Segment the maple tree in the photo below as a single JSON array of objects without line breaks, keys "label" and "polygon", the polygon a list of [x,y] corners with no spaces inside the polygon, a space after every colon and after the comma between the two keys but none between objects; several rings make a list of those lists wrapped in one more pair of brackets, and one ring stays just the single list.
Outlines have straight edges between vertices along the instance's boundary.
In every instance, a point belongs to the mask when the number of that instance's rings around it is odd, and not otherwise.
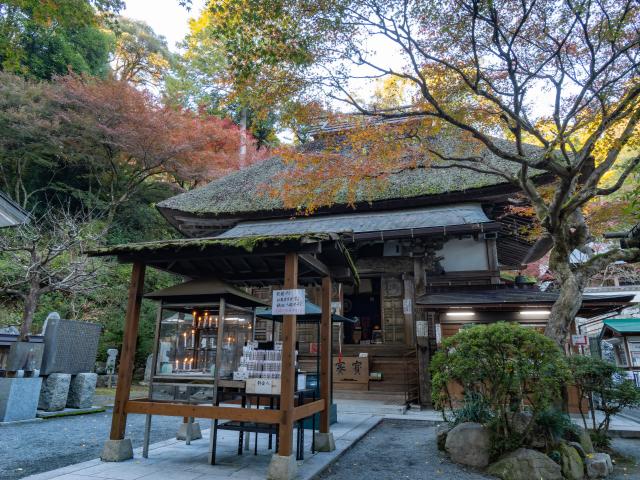
[{"label": "maple tree", "polygon": [[[111,210],[121,204],[148,178],[161,174],[170,175],[197,185],[238,168],[239,135],[238,128],[232,122],[209,115],[159,105],[148,92],[140,91],[125,82],[116,80],[97,81],[76,76],[68,76],[60,79],[61,88],[57,97],[59,116],[65,135],[64,142],[74,154],[68,160],[81,163],[91,170],[91,177],[97,179],[97,186],[106,194]],[[88,161],[86,147],[91,148]]]},{"label": "maple tree", "polygon": [[[356,0],[337,3],[332,13],[318,12],[314,25],[327,27],[326,41],[317,38],[314,26],[301,32],[310,52],[326,52],[308,73],[330,98],[351,108],[360,118],[337,116],[334,123],[346,125],[339,142],[326,145],[324,151],[289,153],[291,167],[285,179],[289,186],[284,195],[287,206],[313,209],[341,195],[352,201],[356,192],[376,187],[392,171],[421,168],[453,168],[493,175],[519,188],[532,207],[541,229],[540,249],[551,248],[550,267],[562,286],[546,327],[546,334],[565,346],[575,317],[580,307],[583,289],[590,276],[611,262],[639,260],[639,249],[612,249],[577,265],[570,262],[571,253],[589,243],[593,237],[584,209],[595,200],[619,192],[640,164],[640,34],[640,7],[633,0],[536,0],[492,2],[484,0],[402,1]],[[362,100],[362,80],[392,78],[407,85],[409,104]],[[253,37],[261,38],[269,31],[253,24]],[[290,5],[299,9],[300,1],[291,0]],[[449,139],[445,148],[436,138]],[[375,49],[386,51],[386,55],[376,54]],[[372,38],[380,43],[372,48]]]},{"label": "maple tree", "polygon": [[[1,102],[0,123],[4,127],[0,133],[0,168],[4,189],[26,208],[39,200],[47,204],[52,196],[60,195],[71,196],[80,204],[111,216],[149,179],[173,180],[184,187],[191,187],[238,169],[239,129],[230,121],[202,113],[164,106],[148,92],[136,89],[126,82],[113,79],[104,80],[71,75],[56,78],[53,83],[30,82],[10,74],[1,74],[0,79]],[[249,138],[248,160],[256,162],[260,157]]]}]

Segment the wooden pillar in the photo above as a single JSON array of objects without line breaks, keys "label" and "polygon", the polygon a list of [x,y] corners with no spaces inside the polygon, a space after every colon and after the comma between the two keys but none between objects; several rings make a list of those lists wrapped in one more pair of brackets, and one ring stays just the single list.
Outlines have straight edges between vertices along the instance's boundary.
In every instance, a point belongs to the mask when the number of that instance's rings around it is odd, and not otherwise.
[{"label": "wooden pillar", "polygon": [[[278,455],[287,457],[292,454],[293,440],[293,424],[295,381],[295,353],[296,331],[296,315],[283,315],[282,346],[281,386],[280,409],[282,413],[282,418],[279,428],[279,442]],[[285,270],[284,289],[296,289],[298,281],[298,257],[296,253],[288,253],[285,258]]]},{"label": "wooden pillar", "polygon": [[128,294],[128,301],[125,319],[124,334],[118,374],[118,379],[113,411],[110,435],[110,440],[119,440],[124,439],[126,426],[126,418],[125,407],[128,400],[132,381],[138,330],[140,309],[144,285],[145,265],[138,261],[133,264],[130,284]]},{"label": "wooden pillar", "polygon": [[320,396],[325,402],[325,407],[320,416],[320,433],[329,433],[330,425],[331,391],[331,379],[332,361],[331,357],[332,335],[331,307],[332,289],[332,282],[329,276],[322,278],[321,318],[320,333]]}]

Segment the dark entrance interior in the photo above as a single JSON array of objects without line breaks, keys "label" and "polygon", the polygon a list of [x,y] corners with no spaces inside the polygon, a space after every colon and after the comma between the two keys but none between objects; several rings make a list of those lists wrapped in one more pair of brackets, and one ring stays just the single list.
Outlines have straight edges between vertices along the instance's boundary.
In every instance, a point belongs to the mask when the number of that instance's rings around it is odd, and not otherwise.
[{"label": "dark entrance interior", "polygon": [[362,342],[377,343],[382,343],[381,318],[381,305],[380,301],[381,289],[381,280],[378,278],[364,278],[361,282],[357,290],[350,294],[345,293],[344,298],[344,315],[350,318],[358,319],[357,324],[345,324],[344,339],[344,344],[357,344]]}]

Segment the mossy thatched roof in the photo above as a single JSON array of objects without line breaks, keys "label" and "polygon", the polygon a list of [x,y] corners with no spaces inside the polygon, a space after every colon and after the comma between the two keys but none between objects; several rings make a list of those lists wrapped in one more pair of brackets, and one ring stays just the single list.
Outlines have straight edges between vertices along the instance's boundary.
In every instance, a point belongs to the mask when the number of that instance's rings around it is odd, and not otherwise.
[{"label": "mossy thatched roof", "polygon": [[[214,181],[204,186],[178,195],[158,203],[159,208],[199,215],[228,217],[238,215],[276,211],[285,209],[282,200],[265,192],[265,185],[273,186],[281,179],[282,172],[289,168],[281,158],[273,157],[262,162]],[[356,194],[355,203],[373,203],[382,201],[440,195],[455,192],[464,192],[475,189],[508,183],[498,175],[485,174],[461,168],[416,168],[388,175],[384,181],[373,186],[370,182],[365,182]],[[443,154],[459,156],[477,155],[477,148],[460,142],[452,142],[450,137],[433,139],[433,148]],[[509,171],[515,171],[518,165],[500,158],[485,149],[483,156],[494,165]],[[333,199],[333,205],[345,205],[347,201],[346,194]],[[501,147],[514,150],[510,142],[497,140]],[[533,146],[528,146],[532,156],[539,150]]]},{"label": "mossy thatched roof", "polygon": [[272,236],[250,236],[234,238],[218,238],[214,237],[198,238],[174,239],[132,243],[121,244],[110,246],[99,247],[87,253],[91,256],[135,255],[149,253],[177,253],[184,249],[197,250],[204,250],[217,247],[234,249],[251,254],[256,248],[272,246],[276,244],[291,243],[297,243],[301,244],[329,240],[336,240],[337,236],[325,233],[316,234],[299,234]]}]

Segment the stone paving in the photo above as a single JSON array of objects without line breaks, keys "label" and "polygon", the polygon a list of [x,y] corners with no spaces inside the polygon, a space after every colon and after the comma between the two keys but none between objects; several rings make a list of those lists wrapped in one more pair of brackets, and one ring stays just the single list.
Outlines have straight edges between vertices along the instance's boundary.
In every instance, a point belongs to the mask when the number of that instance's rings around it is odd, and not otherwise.
[{"label": "stone paving", "polygon": [[[27,477],[31,480],[135,480],[139,479],[152,480],[170,480],[221,479],[225,478],[251,480],[264,479],[273,451],[267,449],[267,435],[259,435],[258,456],[253,455],[253,436],[250,451],[245,451],[241,456],[237,456],[238,432],[219,431],[218,437],[217,464],[213,466],[207,463],[210,429],[203,432],[203,439],[194,441],[188,447],[183,441],[169,440],[151,445],[148,459],[141,458],[141,448],[134,449],[134,459],[125,462],[113,463],[102,462],[98,459]],[[332,426],[336,447],[335,452],[311,454],[311,430],[306,431],[304,461],[298,462],[298,478],[302,480],[311,478],[323,469],[362,437],[380,421],[380,417],[372,415],[361,415],[349,414],[341,417],[339,422]]]},{"label": "stone paving", "polygon": [[[140,479],[157,480],[172,479],[176,480],[217,479],[225,478],[251,480],[264,479],[273,451],[267,449],[267,435],[259,435],[258,456],[253,456],[253,436],[250,451],[245,451],[242,456],[237,456],[238,432],[219,431],[218,454],[218,465],[212,466],[207,463],[209,429],[203,431],[203,439],[194,441],[188,446],[183,442],[172,439],[150,445],[149,459],[141,458],[141,448],[134,449],[134,459],[118,463],[105,463],[96,459],[28,477],[32,480],[135,480]],[[441,413],[434,411],[405,410],[380,402],[364,402],[355,400],[338,400],[339,422],[332,427],[337,449],[333,452],[311,454],[311,431],[307,430],[305,436],[305,460],[298,463],[298,479],[303,480],[312,478],[332,463],[384,419],[420,420],[424,425],[434,425],[442,421]],[[612,430],[621,432],[626,436],[640,437],[640,423],[627,418],[617,417],[612,421]],[[576,423],[581,423],[580,417],[573,417]],[[205,420],[200,420],[202,428],[206,427]],[[380,457],[387,457],[383,452],[379,452]]]}]

